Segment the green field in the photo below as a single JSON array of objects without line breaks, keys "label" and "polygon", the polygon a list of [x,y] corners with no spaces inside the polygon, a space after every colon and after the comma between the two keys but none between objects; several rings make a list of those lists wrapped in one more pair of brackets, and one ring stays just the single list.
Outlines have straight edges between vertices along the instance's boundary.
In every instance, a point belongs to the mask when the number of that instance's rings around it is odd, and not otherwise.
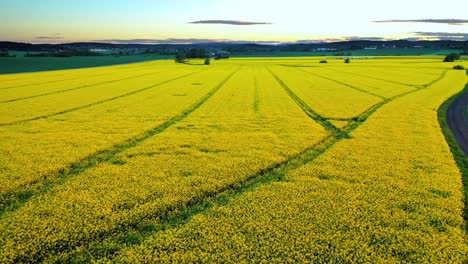
[{"label": "green field", "polygon": [[234,58],[216,61],[206,67],[200,60],[187,64],[176,64],[170,59],[105,67],[0,75],[0,238],[0,263],[78,263],[82,262],[111,263],[402,263],[467,263],[468,246],[464,218],[465,198],[461,172],[438,123],[438,108],[449,98],[463,90],[467,82],[466,71],[452,70],[453,65],[461,64],[468,68],[468,62],[441,63],[442,56],[388,56],[356,59],[346,65],[341,58],[327,57],[328,64],[320,64],[321,57]]},{"label": "green field", "polygon": [[[154,55],[150,54],[138,55],[114,56],[64,57],[66,58],[48,57],[24,57],[26,52],[13,51],[9,54],[17,56],[8,58],[0,57],[0,74],[24,73],[29,72],[45,71],[82,68],[114,65],[164,59],[172,59],[173,56],[167,55]],[[433,58],[438,57],[442,60],[443,55],[461,51],[457,50],[425,49],[405,49],[399,48],[397,49],[361,50],[340,51],[339,53],[351,53],[351,58],[362,56],[379,56],[380,60],[386,57],[393,59],[396,56],[414,56],[415,58],[433,55]],[[323,58],[342,60],[343,56],[333,56],[334,52],[257,52],[253,53],[233,53],[233,58],[256,58],[261,57],[269,59],[276,59],[284,57],[293,58],[301,60],[304,57],[315,57],[319,56]],[[460,59],[467,60],[466,55]]]},{"label": "green field", "polygon": [[16,57],[0,57],[0,74],[6,74],[19,73],[43,71],[84,68],[132,63],[148,61],[160,59],[167,59],[169,56],[149,55],[114,56],[100,56],[78,57],[67,57],[63,58],[57,57],[24,57],[25,52],[11,52],[12,55],[16,55]]},{"label": "green field", "polygon": [[234,53],[234,57],[293,57],[310,56],[314,56],[333,57],[333,53],[341,53],[346,54],[350,53],[352,57],[353,56],[425,56],[446,55],[452,53],[458,53],[462,52],[461,50],[447,49],[435,49],[423,48],[419,49],[411,48],[396,48],[392,49],[385,49],[367,50],[363,49],[357,50],[331,51],[325,52],[321,51],[299,52],[294,51],[288,52],[262,52],[240,53]]}]

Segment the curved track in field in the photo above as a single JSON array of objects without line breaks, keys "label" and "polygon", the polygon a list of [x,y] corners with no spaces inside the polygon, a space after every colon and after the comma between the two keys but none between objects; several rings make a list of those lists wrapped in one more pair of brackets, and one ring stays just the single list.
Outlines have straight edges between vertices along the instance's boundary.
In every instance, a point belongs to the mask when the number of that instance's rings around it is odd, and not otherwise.
[{"label": "curved track in field", "polygon": [[[236,183],[222,187],[217,190],[203,193],[199,196],[191,198],[183,204],[164,208],[164,213],[155,213],[144,215],[126,223],[96,234],[89,238],[94,241],[116,240],[127,234],[121,230],[142,234],[134,243],[138,244],[151,235],[166,228],[171,228],[184,223],[193,216],[202,213],[210,208],[215,204],[220,204],[259,185],[282,180],[288,171],[295,169],[313,160],[325,152],[338,142],[348,137],[349,133],[361,126],[369,117],[384,105],[399,98],[426,88],[442,79],[445,75],[445,70],[438,78],[427,85],[387,98],[372,106],[363,113],[354,119],[343,129],[338,129],[325,118],[318,114],[289,88],[286,83],[277,76],[273,71],[269,70],[270,73],[278,83],[296,103],[309,117],[323,126],[323,127],[331,133],[320,142],[295,155],[261,170]],[[54,186],[59,185],[71,178],[79,175],[85,170],[94,166],[99,163],[106,162],[123,150],[133,147],[148,138],[160,133],[177,122],[182,120],[196,110],[229,80],[238,71],[235,70],[204,97],[186,110],[159,126],[152,129],[139,137],[135,138],[72,164],[69,169],[62,171],[51,179],[47,179],[43,182],[38,182],[24,193],[18,192],[10,193],[3,198],[4,205],[0,209],[0,213],[13,211],[19,208],[31,198],[36,195],[41,195],[51,190]],[[31,260],[44,261],[47,255],[42,255],[45,251],[56,252],[68,252],[83,245],[89,244],[89,240],[83,239],[75,242],[65,241],[58,243],[45,245],[42,251],[31,254]],[[88,254],[95,256],[107,253],[91,245],[85,247]],[[139,223],[157,219],[160,224],[148,226]]]},{"label": "curved track in field", "polygon": [[46,119],[52,117],[65,114],[79,110],[91,107],[112,101],[126,97],[149,90],[174,81],[205,71],[206,70],[200,70],[183,75],[148,86],[122,94],[109,98],[93,102],[83,105],[53,113],[51,113],[26,119],[23,119],[4,123],[0,123],[0,126],[7,126],[19,124],[23,123],[42,119]]},{"label": "curved track in field", "polygon": [[[39,94],[11,99],[0,101],[0,103],[7,103],[30,99],[40,97],[56,94],[68,92],[81,89],[94,87],[95,86],[106,84],[113,83],[125,80],[134,79],[141,77],[157,74],[162,72],[158,71],[158,72],[154,72],[146,74],[134,76],[132,76],[124,78],[115,79],[107,81],[97,83],[82,85],[75,87],[56,91]],[[99,76],[104,76],[108,74],[103,74],[105,75],[96,75]],[[90,76],[93,77],[95,76]],[[31,84],[34,85],[36,84]]]},{"label": "curved track in field", "polygon": [[446,121],[448,126],[452,132],[460,148],[464,151],[465,155],[468,155],[468,117],[466,113],[468,106],[468,89],[464,89],[466,90],[457,98],[456,98],[448,108],[446,114]]},{"label": "curved track in field", "polygon": [[[224,79],[203,97],[188,108],[165,122],[149,130],[145,131],[139,136],[128,139],[122,143],[118,143],[107,149],[103,150],[70,164],[68,168],[61,170],[55,174],[43,177],[35,181],[31,182],[23,189],[0,194],[0,218],[6,211],[13,211],[19,208],[34,196],[50,191],[54,186],[62,184],[71,178],[81,174],[86,170],[99,164],[110,160],[118,154],[127,149],[135,146],[151,137],[161,133],[176,123],[184,119],[189,115],[196,110],[215,94],[233,75],[237,73],[238,69],[233,71]],[[201,72],[199,71],[163,82],[165,83]],[[149,89],[148,87],[142,89]]]},{"label": "curved track in field", "polygon": [[[116,256],[119,249],[109,252],[96,248],[96,244],[89,243],[90,240],[100,243],[110,240],[117,241],[126,241],[126,236],[136,233],[140,236],[134,240],[133,245],[141,244],[147,238],[157,232],[167,229],[176,227],[186,223],[196,215],[203,213],[217,205],[225,203],[229,200],[261,185],[284,180],[284,176],[290,171],[311,162],[324,153],[341,140],[349,138],[349,134],[366,122],[368,118],[385,105],[404,96],[420,91],[430,86],[422,87],[405,92],[383,100],[372,106],[342,129],[338,129],[304,103],[287,85],[284,81],[277,76],[271,69],[267,68],[270,73],[291,98],[310,118],[323,126],[330,134],[314,145],[293,156],[289,157],[285,160],[262,169],[257,172],[238,182],[224,186],[214,191],[209,191],[190,199],[181,205],[164,208],[164,214],[154,213],[143,216],[109,230],[102,232],[88,240],[79,241],[74,244],[66,242],[61,245],[56,245],[46,249],[48,251],[59,252],[68,252],[76,249],[78,245],[87,244],[86,253],[98,258],[106,257],[111,259]],[[40,253],[32,256],[32,260],[45,261]],[[444,71],[437,79],[431,82],[433,84],[443,79],[448,71]],[[147,223],[140,226],[139,223]]]}]

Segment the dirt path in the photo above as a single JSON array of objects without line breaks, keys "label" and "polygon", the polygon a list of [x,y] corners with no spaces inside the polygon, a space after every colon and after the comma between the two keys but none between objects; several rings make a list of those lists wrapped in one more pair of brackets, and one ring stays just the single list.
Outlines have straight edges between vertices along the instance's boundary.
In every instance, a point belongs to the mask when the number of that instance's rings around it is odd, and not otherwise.
[{"label": "dirt path", "polygon": [[468,155],[468,117],[466,113],[468,105],[468,89],[465,89],[465,92],[460,96],[449,106],[447,110],[446,117],[447,123],[459,145],[462,150],[464,151],[465,155]]}]

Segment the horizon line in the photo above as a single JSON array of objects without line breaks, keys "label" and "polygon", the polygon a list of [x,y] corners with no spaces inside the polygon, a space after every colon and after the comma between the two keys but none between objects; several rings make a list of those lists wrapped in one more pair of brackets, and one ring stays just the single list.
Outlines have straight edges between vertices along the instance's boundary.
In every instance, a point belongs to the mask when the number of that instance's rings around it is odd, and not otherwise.
[{"label": "horizon line", "polygon": [[215,44],[220,44],[247,45],[252,44],[269,46],[311,44],[322,44],[341,43],[362,41],[377,42],[384,42],[401,41],[416,42],[431,41],[429,42],[444,41],[468,42],[468,40],[462,39],[423,39],[408,38],[396,39],[387,39],[383,38],[375,39],[370,39],[365,38],[361,39],[339,39],[327,40],[328,39],[321,40],[310,40],[287,41],[283,42],[279,41],[265,41],[221,40],[213,40],[186,42],[178,42],[178,43],[169,41],[167,42],[149,42],[134,40],[100,40],[78,41],[70,41],[53,43],[49,42],[18,41],[8,40],[0,40],[0,43],[5,42],[26,44],[39,45],[61,45],[81,43],[87,43],[119,45],[192,45]]}]

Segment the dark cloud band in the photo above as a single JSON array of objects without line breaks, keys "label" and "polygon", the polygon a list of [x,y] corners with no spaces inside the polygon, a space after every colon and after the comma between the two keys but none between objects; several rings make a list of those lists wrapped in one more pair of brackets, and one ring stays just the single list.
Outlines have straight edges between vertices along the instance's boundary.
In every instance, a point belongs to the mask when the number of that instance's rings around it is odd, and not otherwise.
[{"label": "dark cloud band", "polygon": [[[289,42],[273,41],[275,40],[267,41],[253,41],[243,40],[221,39],[210,39],[188,38],[178,38],[156,39],[110,39],[94,40],[94,42],[102,42],[118,44],[195,44],[218,43],[241,44],[264,44],[268,45],[289,44],[304,44],[315,43],[332,42],[355,41],[379,41],[396,40],[390,38],[355,36],[346,36],[348,37],[328,38],[306,39]],[[468,33],[459,33],[437,32],[412,32],[413,38],[408,38],[408,40],[440,39],[441,40],[468,40]]]},{"label": "dark cloud band", "polygon": [[39,36],[34,38],[39,39],[47,39],[52,40],[56,39],[56,40],[60,39],[64,39],[64,37],[56,36]]},{"label": "dark cloud band", "polygon": [[432,38],[440,40],[454,40],[467,41],[468,39],[468,33],[458,33],[440,32],[413,32],[416,36],[426,38]]},{"label": "dark cloud band", "polygon": [[118,44],[192,44],[215,43],[219,43],[242,44],[246,44],[250,43],[259,44],[279,44],[282,42],[276,41],[246,41],[242,40],[220,39],[209,39],[187,38],[170,38],[166,39],[113,39],[93,40],[99,42],[108,42]]},{"label": "dark cloud band", "polygon": [[464,19],[417,19],[407,20],[394,19],[390,20],[384,20],[372,21],[375,23],[435,23],[453,25],[461,25],[468,24],[468,20]]},{"label": "dark cloud band", "polygon": [[239,25],[243,26],[248,25],[270,25],[273,23],[263,22],[256,22],[246,21],[228,20],[202,20],[198,21],[188,22],[190,24],[218,24],[235,25]]},{"label": "dark cloud band", "polygon": [[350,36],[346,36],[348,37],[328,38],[307,39],[306,39],[293,42],[293,43],[300,44],[318,43],[322,43],[327,42],[325,43],[334,42],[355,41],[382,41],[391,40],[389,39],[378,37],[370,37]]}]

